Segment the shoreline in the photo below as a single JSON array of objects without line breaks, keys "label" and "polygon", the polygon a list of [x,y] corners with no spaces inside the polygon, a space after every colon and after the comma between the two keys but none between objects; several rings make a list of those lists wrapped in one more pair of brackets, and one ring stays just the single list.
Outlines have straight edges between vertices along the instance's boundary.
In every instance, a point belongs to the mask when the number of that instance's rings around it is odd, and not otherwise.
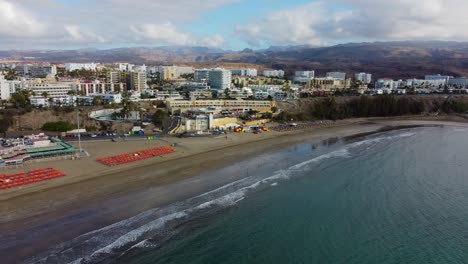
[{"label": "shoreline", "polygon": [[[403,124],[400,129],[411,128],[403,123],[430,123],[428,124],[412,124],[413,127],[442,124],[449,125],[459,125],[464,123],[457,123],[441,121],[426,121],[390,119],[383,120],[371,119],[359,119],[335,126],[323,128],[314,128],[297,131],[271,134],[263,138],[255,138],[238,144],[224,145],[198,152],[189,152],[185,156],[182,148],[176,148],[181,154],[171,159],[143,162],[135,166],[129,166],[112,170],[108,173],[97,177],[90,175],[82,179],[73,178],[69,181],[62,182],[58,189],[53,184],[44,190],[37,189],[27,190],[23,194],[12,195],[6,199],[0,195],[0,208],[4,216],[0,221],[0,233],[8,235],[14,234],[31,226],[40,226],[56,219],[82,211],[91,206],[99,204],[116,197],[124,197],[128,194],[141,192],[152,187],[168,187],[174,184],[189,180],[200,174],[219,169],[226,165],[245,160],[260,153],[268,152],[295,145],[305,141],[313,141],[319,143],[332,137],[338,137],[344,140],[348,137],[356,138],[389,131],[381,128]],[[169,194],[165,197],[160,196],[160,200],[148,207],[134,208],[113,216],[112,222],[120,221],[155,206],[165,206],[192,197],[197,194],[208,191],[214,186],[227,184],[231,179],[222,178],[211,186],[199,186]],[[56,239],[51,239],[47,242],[50,246],[74,237],[79,233],[92,231],[86,228],[72,230]],[[25,250],[17,256],[23,260],[40,251]],[[110,223],[100,223],[93,226],[105,226]],[[44,244],[41,249],[47,248]],[[107,181],[112,178],[112,182]]]}]

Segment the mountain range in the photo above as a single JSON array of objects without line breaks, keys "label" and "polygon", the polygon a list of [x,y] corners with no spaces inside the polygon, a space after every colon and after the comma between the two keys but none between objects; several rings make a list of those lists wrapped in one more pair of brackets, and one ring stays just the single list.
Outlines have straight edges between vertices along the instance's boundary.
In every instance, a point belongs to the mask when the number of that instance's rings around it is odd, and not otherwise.
[{"label": "mountain range", "polygon": [[178,46],[121,48],[102,50],[93,49],[71,50],[20,50],[0,51],[0,58],[4,60],[46,61],[54,63],[75,62],[97,62],[104,63],[127,62],[139,64],[158,65],[183,64],[187,65],[209,67],[229,65],[231,68],[237,65],[249,66],[263,68],[283,69],[290,74],[295,70],[315,70],[317,75],[323,75],[328,71],[343,71],[349,74],[357,72],[371,72],[375,78],[387,77],[404,79],[411,78],[420,78],[427,74],[439,74],[457,76],[468,76],[468,42],[434,41],[401,41],[393,42],[351,43],[325,47],[317,47],[304,45],[298,46],[276,46],[261,50],[245,49],[241,51],[234,51],[203,47],[188,47]]}]

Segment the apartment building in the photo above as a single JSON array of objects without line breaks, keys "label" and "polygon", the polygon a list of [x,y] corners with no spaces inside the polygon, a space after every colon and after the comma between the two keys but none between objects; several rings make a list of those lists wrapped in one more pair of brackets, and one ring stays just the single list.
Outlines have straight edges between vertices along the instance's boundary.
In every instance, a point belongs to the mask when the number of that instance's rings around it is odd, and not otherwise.
[{"label": "apartment building", "polygon": [[283,78],[285,74],[286,73],[282,70],[267,70],[263,72],[263,75],[266,77],[272,77]]},{"label": "apartment building", "polygon": [[342,72],[327,72],[326,75],[326,77],[335,79],[340,80],[345,80],[346,78],[346,73]]},{"label": "apartment building", "polygon": [[96,71],[98,64],[94,63],[66,63],[65,66],[66,71],[70,72],[76,70],[83,70],[81,69],[87,70]]},{"label": "apartment building", "polygon": [[359,81],[364,84],[370,84],[372,81],[372,74],[368,73],[360,72],[362,73],[356,73],[355,76],[355,80]]},{"label": "apartment building", "polygon": [[43,78],[49,75],[54,75],[54,77],[57,73],[57,67],[54,65],[45,66],[39,65],[18,65],[15,67],[15,71],[16,71],[18,75],[31,77],[36,78],[36,77],[41,78]]}]

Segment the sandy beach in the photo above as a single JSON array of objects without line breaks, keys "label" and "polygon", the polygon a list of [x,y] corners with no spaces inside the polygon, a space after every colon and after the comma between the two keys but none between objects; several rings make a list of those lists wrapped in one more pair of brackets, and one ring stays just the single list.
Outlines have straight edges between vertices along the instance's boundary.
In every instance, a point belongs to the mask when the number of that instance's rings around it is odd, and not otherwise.
[{"label": "sandy beach", "polygon": [[[229,134],[227,138],[223,136],[202,138],[183,138],[169,137],[154,141],[125,141],[114,143],[109,141],[83,142],[82,146],[90,153],[92,157],[79,160],[59,160],[27,163],[24,168],[8,170],[5,173],[11,173],[21,170],[28,170],[36,168],[53,167],[67,173],[67,177],[0,192],[0,210],[2,214],[0,221],[0,231],[2,242],[11,246],[0,247],[0,253],[12,250],[18,253],[7,260],[16,261],[23,260],[56,244],[91,230],[97,226],[101,227],[137,214],[148,209],[173,203],[210,190],[228,183],[233,179],[220,177],[205,184],[197,184],[183,185],[187,188],[168,188],[178,182],[187,181],[204,172],[215,170],[232,163],[269,151],[286,147],[306,141],[320,142],[325,139],[335,137],[339,138],[361,133],[372,132],[386,126],[442,124],[447,125],[468,126],[462,118],[430,117],[405,117],[396,119],[355,119],[338,121],[333,126],[285,132],[269,132],[256,135],[251,133],[237,134]],[[156,201],[149,204],[141,203],[141,206],[133,206],[124,210],[108,210],[113,214],[106,217],[106,222],[88,225],[73,226],[70,231],[48,238],[47,242],[28,247],[20,242],[11,243],[16,234],[27,232],[28,228],[41,226],[61,217],[72,215],[76,212],[82,212],[91,205],[104,204],[107,200],[145,191],[151,187],[159,187],[162,191],[154,195]],[[117,167],[107,167],[95,161],[96,158],[149,148],[156,146],[168,146],[177,142],[176,152],[169,155]],[[164,192],[165,185],[170,191]],[[125,207],[125,200],[120,206]]]}]

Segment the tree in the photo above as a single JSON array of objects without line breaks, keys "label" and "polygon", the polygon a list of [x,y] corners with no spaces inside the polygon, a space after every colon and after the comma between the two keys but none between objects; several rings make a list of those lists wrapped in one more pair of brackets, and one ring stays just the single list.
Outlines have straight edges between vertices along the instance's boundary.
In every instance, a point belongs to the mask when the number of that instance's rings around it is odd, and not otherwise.
[{"label": "tree", "polygon": [[29,93],[29,92],[25,90],[20,90],[22,91],[17,91],[17,92],[11,95],[10,102],[17,108],[23,108],[29,105],[30,104]]},{"label": "tree", "polygon": [[102,105],[103,101],[101,96],[95,96],[93,99],[93,106],[97,106]]},{"label": "tree", "polygon": [[42,127],[42,130],[46,131],[57,132],[64,132],[72,130],[76,128],[76,126],[68,122],[64,121],[59,121],[57,122],[49,122],[45,123]]},{"label": "tree", "polygon": [[165,119],[168,116],[166,112],[160,109],[158,109],[153,116],[153,122],[155,126],[160,127],[162,126]]},{"label": "tree", "polygon": [[45,98],[48,98],[49,96],[49,95],[45,90],[42,94],[41,92],[41,96]]},{"label": "tree", "polygon": [[14,121],[12,116],[7,114],[2,114],[0,117],[0,133],[2,133],[6,138],[6,133],[11,125],[13,125]]}]

